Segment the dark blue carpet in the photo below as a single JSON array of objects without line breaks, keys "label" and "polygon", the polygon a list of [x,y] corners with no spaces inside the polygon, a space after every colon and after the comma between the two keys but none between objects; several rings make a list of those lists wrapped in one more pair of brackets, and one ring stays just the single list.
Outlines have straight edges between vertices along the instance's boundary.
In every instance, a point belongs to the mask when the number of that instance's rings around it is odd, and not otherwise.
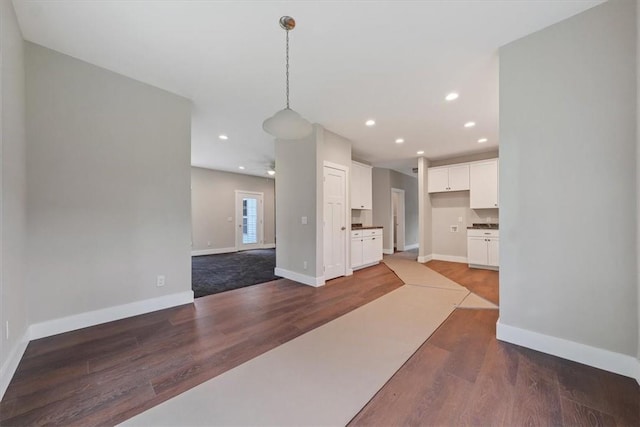
[{"label": "dark blue carpet", "polygon": [[280,278],[274,275],[275,261],[275,249],[259,249],[225,254],[198,256],[192,257],[192,288],[196,298],[217,293],[270,281]]}]

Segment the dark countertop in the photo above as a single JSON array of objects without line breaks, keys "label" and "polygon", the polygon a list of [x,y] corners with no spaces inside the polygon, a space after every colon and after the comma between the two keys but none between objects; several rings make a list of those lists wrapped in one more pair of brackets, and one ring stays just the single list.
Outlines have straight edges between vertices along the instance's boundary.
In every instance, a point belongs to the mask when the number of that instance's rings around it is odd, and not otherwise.
[{"label": "dark countertop", "polygon": [[475,223],[471,226],[468,226],[467,229],[487,229],[498,230],[499,228],[499,224],[495,223]]},{"label": "dark countertop", "polygon": [[351,230],[356,230],[375,229],[383,229],[383,227],[381,226],[363,226],[359,224],[352,224]]}]

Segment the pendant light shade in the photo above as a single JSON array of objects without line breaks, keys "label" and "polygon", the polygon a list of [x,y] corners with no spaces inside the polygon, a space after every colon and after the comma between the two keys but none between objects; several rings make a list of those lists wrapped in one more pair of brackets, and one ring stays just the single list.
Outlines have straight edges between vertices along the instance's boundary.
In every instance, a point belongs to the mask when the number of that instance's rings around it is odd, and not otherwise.
[{"label": "pendant light shade", "polygon": [[279,111],[273,116],[267,119],[263,123],[263,129],[268,133],[279,139],[301,139],[311,134],[313,129],[311,123],[300,116],[300,114],[290,109],[286,108]]},{"label": "pendant light shade", "polygon": [[313,129],[311,123],[289,107],[289,31],[295,28],[295,21],[292,17],[284,16],[279,19],[280,26],[286,31],[286,108],[279,111],[263,122],[263,129],[271,135],[279,139],[291,140],[294,139],[301,139],[311,134]]}]

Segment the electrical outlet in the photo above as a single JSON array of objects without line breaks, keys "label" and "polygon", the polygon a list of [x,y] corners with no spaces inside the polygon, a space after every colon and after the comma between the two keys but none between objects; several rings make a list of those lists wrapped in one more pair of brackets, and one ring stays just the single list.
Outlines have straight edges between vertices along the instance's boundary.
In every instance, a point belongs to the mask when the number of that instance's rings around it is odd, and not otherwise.
[{"label": "electrical outlet", "polygon": [[459,216],[461,217],[458,217],[458,222],[462,223],[463,221],[463,217]]},{"label": "electrical outlet", "polygon": [[301,223],[302,225],[306,225],[308,222],[308,218],[306,216],[302,216],[301,219]]},{"label": "electrical outlet", "polygon": [[307,261],[304,261],[303,264],[303,269],[306,270],[308,265],[307,266]]},{"label": "electrical outlet", "polygon": [[211,247],[211,241],[207,241],[207,246],[210,247]]},{"label": "electrical outlet", "polygon": [[157,278],[156,286],[159,287],[161,287],[165,285],[165,276],[163,275],[158,275]]},{"label": "electrical outlet", "polygon": [[228,217],[227,220],[228,222],[232,222],[232,217]]},{"label": "electrical outlet", "polygon": [[9,333],[10,329],[9,325],[9,321],[6,321],[5,334],[5,339],[8,340],[10,335]]}]

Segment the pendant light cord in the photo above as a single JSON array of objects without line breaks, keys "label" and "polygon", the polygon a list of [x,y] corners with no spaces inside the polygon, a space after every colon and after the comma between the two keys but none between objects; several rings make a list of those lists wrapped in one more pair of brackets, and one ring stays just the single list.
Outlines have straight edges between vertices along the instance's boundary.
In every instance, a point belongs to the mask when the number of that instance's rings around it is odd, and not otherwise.
[{"label": "pendant light cord", "polygon": [[289,30],[286,30],[286,109],[290,109],[289,102]]}]

